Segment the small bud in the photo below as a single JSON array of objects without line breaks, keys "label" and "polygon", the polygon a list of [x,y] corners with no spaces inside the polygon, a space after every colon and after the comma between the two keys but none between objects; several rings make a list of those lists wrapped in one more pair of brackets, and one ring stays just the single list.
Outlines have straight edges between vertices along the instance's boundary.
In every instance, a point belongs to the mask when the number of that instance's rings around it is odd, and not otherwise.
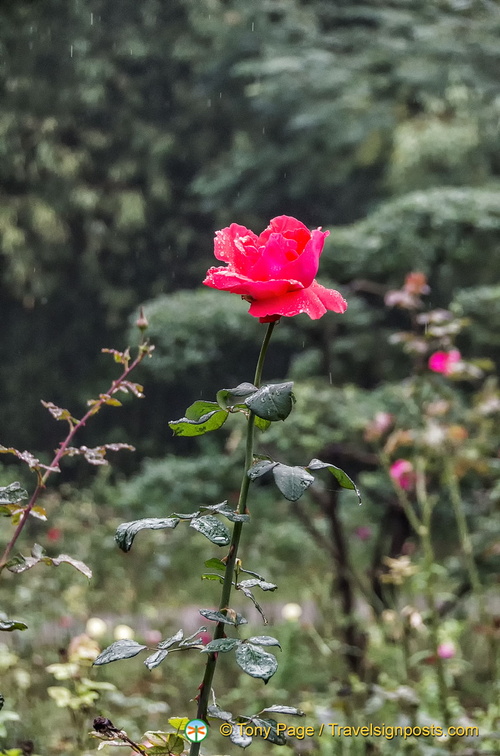
[{"label": "small bud", "polygon": [[142,332],[143,332],[148,328],[149,324],[149,323],[145,315],[143,307],[141,305],[139,316],[136,322],[136,325],[138,329]]},{"label": "small bud", "polygon": [[93,725],[94,731],[100,733],[109,737],[113,736],[120,732],[113,724],[108,718],[103,717],[99,716],[93,720]]}]

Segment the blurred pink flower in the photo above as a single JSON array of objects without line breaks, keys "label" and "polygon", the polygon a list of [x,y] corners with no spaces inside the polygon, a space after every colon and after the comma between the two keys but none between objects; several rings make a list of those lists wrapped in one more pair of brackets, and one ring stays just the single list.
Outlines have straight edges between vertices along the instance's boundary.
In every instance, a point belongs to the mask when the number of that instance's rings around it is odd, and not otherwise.
[{"label": "blurred pink flower", "polygon": [[162,634],[160,631],[153,629],[149,629],[144,632],[144,639],[147,643],[152,645],[157,644],[162,640]]},{"label": "blurred pink flower", "polygon": [[415,481],[415,474],[413,466],[411,462],[403,459],[398,459],[390,466],[390,476],[396,484],[398,486],[404,490],[410,490],[414,487]]},{"label": "blurred pink flower", "polygon": [[461,353],[456,349],[448,352],[438,351],[431,355],[428,362],[428,365],[431,370],[446,375],[450,375],[453,371],[456,364],[461,361]]},{"label": "blurred pink flower", "polygon": [[74,624],[74,618],[68,615],[64,615],[60,617],[58,621],[58,625],[63,628],[68,628],[72,625]]},{"label": "blurred pink flower", "polygon": [[47,536],[48,540],[53,541],[57,541],[61,538],[62,534],[62,533],[61,529],[55,527],[51,527],[47,532]]},{"label": "blurred pink flower", "polygon": [[373,441],[377,440],[387,431],[388,431],[393,424],[394,420],[394,415],[384,411],[378,411],[373,419],[366,427],[364,437],[368,441]]},{"label": "blurred pink flower", "polygon": [[366,526],[358,526],[360,527],[356,528],[354,532],[358,539],[362,540],[360,541],[365,541],[370,539],[372,535],[372,531],[370,527]]},{"label": "blurred pink flower", "polygon": [[442,659],[449,659],[454,657],[456,653],[455,645],[451,642],[444,642],[439,645],[437,651],[438,656]]},{"label": "blurred pink flower", "polygon": [[206,645],[212,640],[212,636],[209,632],[205,631],[202,631],[199,635],[198,639],[201,644]]}]

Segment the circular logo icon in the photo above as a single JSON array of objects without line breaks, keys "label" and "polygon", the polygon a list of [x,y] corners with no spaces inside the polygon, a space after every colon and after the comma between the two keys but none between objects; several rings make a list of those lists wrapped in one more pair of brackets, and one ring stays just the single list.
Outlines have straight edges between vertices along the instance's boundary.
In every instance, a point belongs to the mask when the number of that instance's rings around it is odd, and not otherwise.
[{"label": "circular logo icon", "polygon": [[185,735],[187,739],[191,742],[201,742],[207,737],[208,733],[208,727],[206,723],[202,720],[198,719],[190,720],[186,725],[185,730]]}]

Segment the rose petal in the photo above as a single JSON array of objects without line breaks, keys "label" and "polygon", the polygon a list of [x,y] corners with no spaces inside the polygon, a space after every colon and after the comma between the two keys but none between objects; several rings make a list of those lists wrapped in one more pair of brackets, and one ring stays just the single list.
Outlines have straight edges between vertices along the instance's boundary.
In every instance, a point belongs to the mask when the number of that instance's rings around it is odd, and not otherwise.
[{"label": "rose petal", "polygon": [[315,294],[319,297],[326,309],[341,314],[345,312],[348,306],[347,302],[341,294],[336,290],[326,288],[320,285],[317,281],[313,281],[308,290],[313,290]]},{"label": "rose petal", "polygon": [[258,247],[258,238],[255,233],[243,226],[233,223],[228,227],[216,232],[214,243],[214,254],[217,259],[227,263],[242,273],[247,272],[250,267],[255,263],[259,256]]},{"label": "rose petal", "polygon": [[461,361],[461,353],[455,349],[448,352],[438,351],[431,355],[428,362],[428,366],[432,371],[448,375],[453,372],[454,365]]},{"label": "rose petal", "polygon": [[228,268],[214,267],[208,270],[206,277],[202,283],[210,287],[249,297],[253,299],[263,299],[266,301],[270,298],[274,299],[284,295],[291,290],[301,289],[301,284],[297,281],[281,280],[259,281],[255,281]]},{"label": "rose petal", "polygon": [[320,319],[329,309],[342,314],[347,308],[347,303],[339,292],[327,289],[314,281],[309,287],[299,291],[289,292],[277,297],[253,301],[248,312],[255,317],[264,318],[274,315],[291,317],[301,313],[307,313],[311,319]]},{"label": "rose petal", "polygon": [[283,271],[290,263],[290,259],[294,260],[297,256],[297,245],[293,240],[289,240],[278,234],[271,234],[265,247],[259,250],[260,256],[254,266],[246,272],[248,276],[254,280],[263,281],[281,279],[290,279],[292,276],[283,275]]},{"label": "rose petal", "polygon": [[277,233],[289,238],[293,238],[298,242],[300,249],[303,249],[310,238],[311,233],[306,226],[295,218],[291,216],[282,215],[276,217],[271,220],[269,226],[262,232],[258,238],[258,245],[262,246],[266,244],[269,238],[272,233]]},{"label": "rose petal", "polygon": [[319,265],[319,259],[323,250],[325,240],[329,233],[328,231],[323,232],[318,229],[312,232],[310,240],[307,243],[301,255],[282,269],[281,274],[282,278],[289,278],[300,281],[306,289],[312,284],[317,273]]}]

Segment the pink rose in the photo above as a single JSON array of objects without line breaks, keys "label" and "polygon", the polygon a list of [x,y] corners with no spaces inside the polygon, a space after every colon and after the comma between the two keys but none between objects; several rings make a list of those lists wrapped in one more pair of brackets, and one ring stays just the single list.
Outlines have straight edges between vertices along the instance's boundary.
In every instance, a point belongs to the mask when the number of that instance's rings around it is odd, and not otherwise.
[{"label": "pink rose", "polygon": [[431,355],[428,362],[428,365],[431,370],[446,375],[453,373],[455,365],[461,361],[461,353],[456,349],[448,352],[438,351]]},{"label": "pink rose", "polygon": [[403,459],[399,459],[392,464],[389,471],[391,477],[396,484],[398,486],[404,490],[411,490],[415,484],[415,474],[413,466],[411,462]]},{"label": "pink rose", "polygon": [[454,657],[456,653],[455,645],[451,642],[444,642],[439,645],[437,651],[438,656],[442,659],[449,659]]},{"label": "pink rose", "polygon": [[272,322],[283,316],[292,316],[306,312],[312,320],[320,318],[329,310],[339,313],[345,312],[347,303],[339,292],[325,288],[315,281],[324,242],[329,232],[322,232],[320,228],[310,231],[300,221],[288,216],[280,216],[271,220],[267,229],[259,236],[245,227],[235,224],[216,232],[214,247],[215,258],[227,263],[227,267],[213,267],[209,269],[203,283],[208,286],[240,295],[251,303],[249,313],[263,322]]}]

